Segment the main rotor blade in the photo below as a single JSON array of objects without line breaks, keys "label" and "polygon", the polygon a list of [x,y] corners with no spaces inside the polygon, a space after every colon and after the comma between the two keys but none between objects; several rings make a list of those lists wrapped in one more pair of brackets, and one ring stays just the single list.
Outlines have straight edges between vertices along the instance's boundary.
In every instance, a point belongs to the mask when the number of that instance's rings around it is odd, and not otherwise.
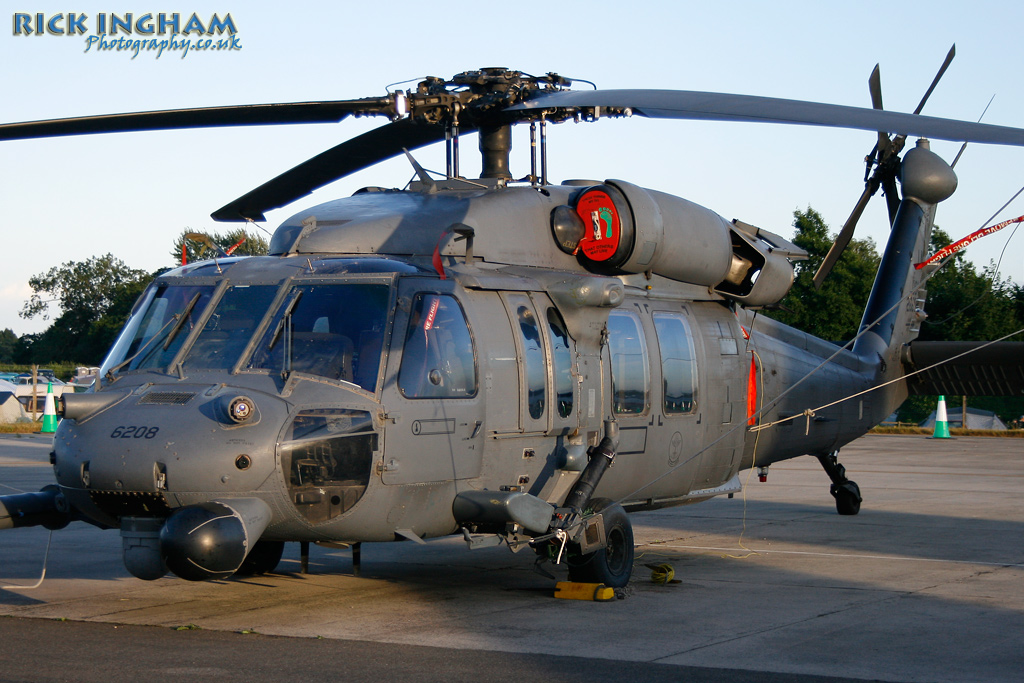
[{"label": "main rotor blade", "polygon": [[623,89],[618,90],[568,91],[546,94],[508,108],[510,112],[541,109],[603,107],[621,109],[628,108],[639,114],[653,118],[759,122],[822,126],[878,131],[946,140],[1024,146],[1024,129],[975,123],[910,114],[820,103],[745,95],[688,91]]},{"label": "main rotor blade", "polygon": [[813,277],[813,282],[816,289],[820,289],[825,279],[831,271],[853,237],[856,225],[877,188],[872,183],[868,183],[854,209]]},{"label": "main rotor blade", "polygon": [[230,126],[313,123],[335,123],[354,113],[385,114],[394,102],[388,97],[339,101],[246,105],[155,111],[80,117],[17,123],[0,124],[0,140],[30,139],[74,135]]},{"label": "main rotor blade", "polygon": [[[310,193],[321,186],[400,154],[406,149],[412,150],[445,139],[445,125],[418,123],[411,119],[403,119],[377,128],[340,144],[304,162],[242,196],[210,215],[215,221],[264,220],[264,212],[281,207]],[[461,128],[462,133],[472,132],[476,129],[465,124]]]}]

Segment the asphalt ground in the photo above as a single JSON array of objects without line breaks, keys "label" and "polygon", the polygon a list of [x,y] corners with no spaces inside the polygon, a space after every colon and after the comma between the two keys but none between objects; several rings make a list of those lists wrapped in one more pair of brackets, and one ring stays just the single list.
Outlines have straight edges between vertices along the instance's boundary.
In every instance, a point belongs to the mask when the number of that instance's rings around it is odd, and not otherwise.
[{"label": "asphalt ground", "polygon": [[[1024,440],[984,438],[931,439],[918,436],[866,436],[844,449],[839,458],[866,498],[859,516],[837,516],[826,477],[815,459],[801,458],[772,466],[766,484],[750,478],[743,494],[691,506],[630,515],[638,547],[633,579],[620,600],[602,603],[553,599],[553,581],[534,571],[532,553],[493,548],[469,551],[460,539],[363,545],[361,576],[354,576],[350,551],[313,547],[309,574],[299,573],[297,544],[290,544],[277,574],[250,579],[194,584],[171,577],[144,583],[123,569],[119,534],[76,523],[52,535],[45,581],[37,588],[0,588],[0,681],[180,679],[184,676],[250,681],[279,680],[283,677],[468,681],[492,680],[599,681],[605,680],[780,681],[1018,681],[1024,668],[1024,509],[1019,490],[1024,482]],[[51,480],[46,438],[0,436],[0,494],[36,490]],[[0,531],[0,586],[31,586],[38,581],[50,532],[34,528]],[[645,564],[671,563],[679,584],[655,585]]]}]

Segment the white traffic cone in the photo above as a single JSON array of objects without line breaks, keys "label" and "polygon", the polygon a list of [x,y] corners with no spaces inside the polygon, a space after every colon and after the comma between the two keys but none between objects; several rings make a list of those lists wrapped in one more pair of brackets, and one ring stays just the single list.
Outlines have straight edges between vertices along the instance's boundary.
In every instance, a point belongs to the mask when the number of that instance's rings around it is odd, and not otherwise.
[{"label": "white traffic cone", "polygon": [[951,438],[948,426],[948,420],[946,406],[944,396],[939,396],[937,405],[934,429],[932,438]]},{"label": "white traffic cone", "polygon": [[58,421],[55,410],[55,401],[52,388],[52,383],[48,383],[48,391],[45,399],[43,419],[42,422],[41,433],[54,433],[57,427]]}]

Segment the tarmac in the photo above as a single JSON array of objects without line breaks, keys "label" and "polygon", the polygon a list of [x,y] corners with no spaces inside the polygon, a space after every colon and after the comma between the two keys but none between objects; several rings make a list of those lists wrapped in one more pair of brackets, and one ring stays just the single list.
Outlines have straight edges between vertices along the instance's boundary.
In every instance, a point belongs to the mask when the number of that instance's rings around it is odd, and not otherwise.
[{"label": "tarmac", "polygon": [[[806,457],[772,465],[766,484],[745,475],[745,492],[691,506],[631,514],[638,554],[632,581],[619,599],[604,603],[554,599],[554,581],[535,571],[533,552],[512,553],[505,547],[469,550],[459,537],[414,543],[363,544],[361,575],[354,576],[350,551],[313,547],[309,574],[300,574],[297,544],[290,544],[276,574],[241,580],[194,584],[171,577],[148,583],[131,577],[122,566],[120,535],[78,523],[51,534],[43,528],[0,531],[0,670],[0,681],[170,679],[190,675],[227,681],[342,676],[348,680],[599,681],[605,680],[778,681],[1019,681],[1024,663],[1024,439],[866,436],[848,445],[839,456],[865,497],[859,516],[837,516],[826,476],[815,459]],[[46,436],[0,437],[0,495],[38,489],[52,481]],[[647,564],[671,563],[678,583],[654,585]],[[35,588],[45,561],[47,578]]]}]

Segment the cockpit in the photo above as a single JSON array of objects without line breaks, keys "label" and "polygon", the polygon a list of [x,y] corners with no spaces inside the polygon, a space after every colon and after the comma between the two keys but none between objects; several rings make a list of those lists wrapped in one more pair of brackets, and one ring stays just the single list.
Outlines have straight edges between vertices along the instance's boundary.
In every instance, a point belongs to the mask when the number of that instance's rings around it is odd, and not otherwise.
[{"label": "cockpit", "polygon": [[413,266],[388,259],[326,259],[301,263],[307,268],[275,282],[266,282],[267,263],[263,268],[225,268],[181,269],[161,276],[143,295],[100,371],[108,379],[121,373],[144,370],[183,374],[205,371],[286,375],[301,373],[352,384],[372,393],[376,390],[392,303],[395,272],[420,272]]}]

